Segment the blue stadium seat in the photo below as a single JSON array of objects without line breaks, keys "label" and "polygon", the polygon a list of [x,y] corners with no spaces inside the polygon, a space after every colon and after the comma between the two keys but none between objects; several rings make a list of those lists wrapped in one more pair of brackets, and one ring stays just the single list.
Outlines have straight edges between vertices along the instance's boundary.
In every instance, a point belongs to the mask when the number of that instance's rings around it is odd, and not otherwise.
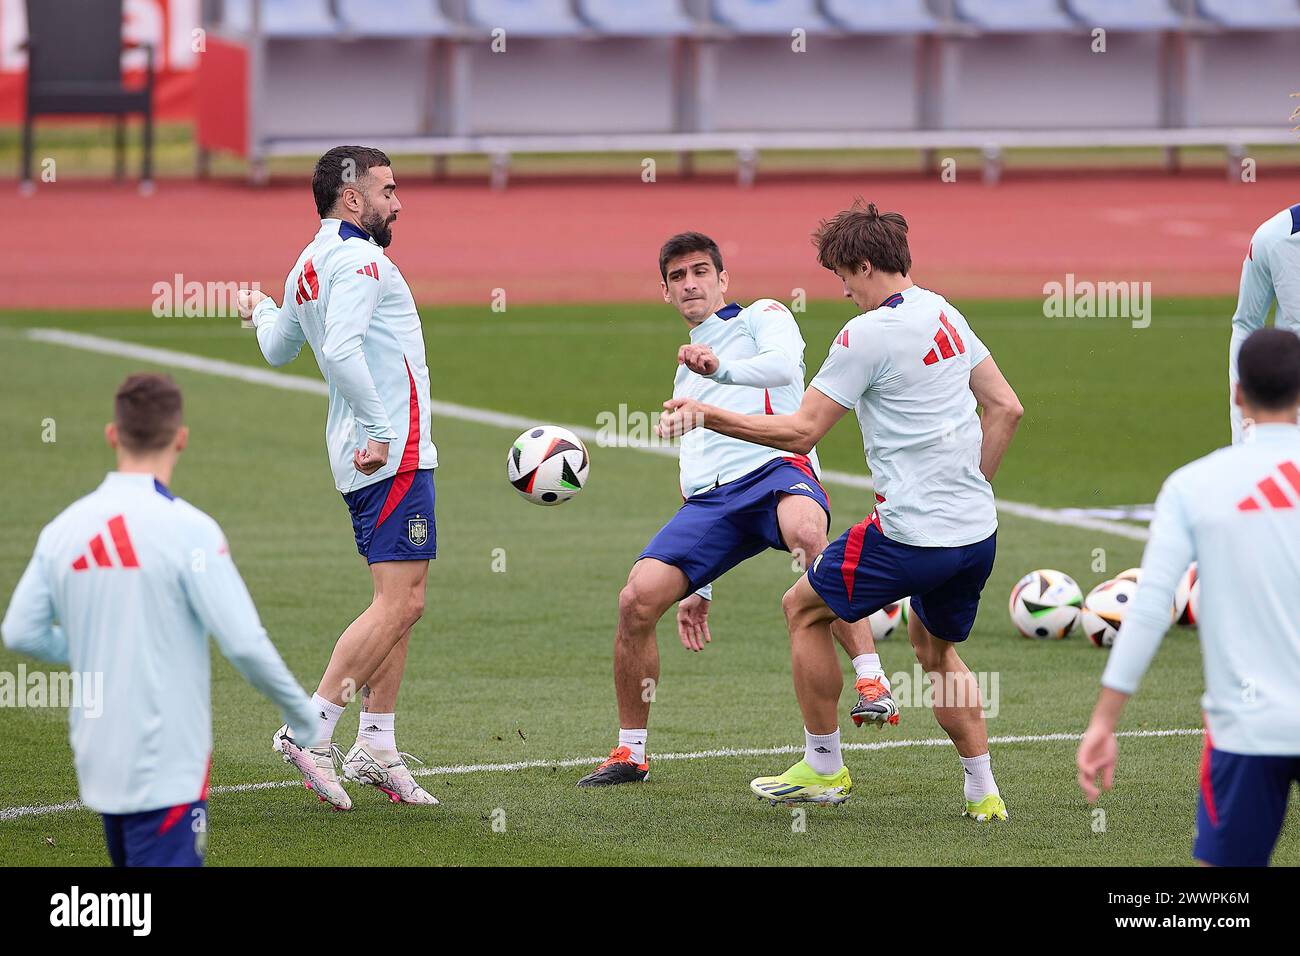
[{"label": "blue stadium seat", "polygon": [[719,22],[738,33],[762,35],[789,34],[794,28],[803,28],[808,34],[833,32],[834,28],[817,9],[816,0],[714,0],[713,12]]},{"label": "blue stadium seat", "polygon": [[[261,0],[261,31],[263,35],[277,37],[315,37],[336,35],[339,31],[339,25],[330,12],[327,0]],[[223,26],[234,31],[245,33],[252,31],[254,0],[223,0]]]},{"label": "blue stadium seat", "polygon": [[574,16],[567,0],[466,0],[466,12],[470,20],[477,26],[488,29],[504,28],[507,34],[536,37],[571,36],[585,31],[584,25]]},{"label": "blue stadium seat", "polygon": [[578,6],[580,15],[600,33],[626,36],[654,35],[658,36],[691,34],[694,30],[694,24],[682,11],[680,0],[579,0]]},{"label": "blue stadium seat", "polygon": [[955,0],[955,8],[959,17],[985,30],[1000,32],[1034,32],[1076,29],[1079,24],[1062,11],[1054,0]]},{"label": "blue stadium seat", "polygon": [[823,8],[832,21],[849,32],[877,34],[909,34],[934,32],[939,25],[928,10],[923,0],[824,0]]},{"label": "blue stadium seat", "polygon": [[1300,28],[1300,7],[1295,0],[1251,0],[1247,4],[1237,0],[1200,0],[1199,7],[1204,16],[1222,24],[1240,29],[1263,30],[1281,28]]},{"label": "blue stadium seat", "polygon": [[386,0],[381,5],[369,0],[336,0],[340,24],[352,35],[367,37],[419,37],[444,36],[453,32],[452,26],[437,7],[437,0]]},{"label": "blue stadium seat", "polygon": [[1182,18],[1172,10],[1166,0],[1065,0],[1068,11],[1086,26],[1110,29],[1140,31],[1174,29],[1181,24]]}]

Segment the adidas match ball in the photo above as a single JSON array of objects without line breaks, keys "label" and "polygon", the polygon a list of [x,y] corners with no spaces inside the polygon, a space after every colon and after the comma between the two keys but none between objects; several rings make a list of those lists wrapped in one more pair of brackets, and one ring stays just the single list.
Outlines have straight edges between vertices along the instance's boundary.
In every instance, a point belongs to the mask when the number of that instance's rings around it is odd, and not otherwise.
[{"label": "adidas match ball", "polygon": [[1020,579],[1011,592],[1009,606],[1011,620],[1025,638],[1064,640],[1078,622],[1083,596],[1078,584],[1063,572],[1051,569],[1040,569],[1029,573]]},{"label": "adidas match ball", "polygon": [[507,478],[518,493],[533,503],[545,506],[557,505],[572,498],[586,485],[589,468],[588,453],[582,441],[569,430],[554,425],[542,425],[527,430],[515,440],[508,456]]},{"label": "adidas match ball", "polygon": [[1136,592],[1137,584],[1130,579],[1111,579],[1094,587],[1084,600],[1081,618],[1081,623],[1085,633],[1096,647],[1108,648],[1113,645],[1127,608]]},{"label": "adidas match ball", "polygon": [[1194,561],[1188,568],[1178,583],[1175,593],[1175,620],[1177,624],[1190,627],[1197,625],[1197,613],[1199,601],[1193,599],[1193,594],[1199,599],[1199,578],[1197,565]]},{"label": "adidas match ball", "polygon": [[878,640],[888,637],[891,632],[901,624],[906,627],[906,599],[886,606],[871,614],[868,618],[874,639]]}]

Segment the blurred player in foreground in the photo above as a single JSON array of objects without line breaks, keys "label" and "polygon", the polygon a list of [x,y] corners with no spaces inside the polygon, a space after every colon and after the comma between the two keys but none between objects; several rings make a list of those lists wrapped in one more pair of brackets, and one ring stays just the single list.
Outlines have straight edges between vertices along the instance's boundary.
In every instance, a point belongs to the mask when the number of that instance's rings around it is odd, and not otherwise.
[{"label": "blurred player in foreground", "polygon": [[[711,639],[707,622],[713,581],[743,561],[770,548],[793,552],[805,563],[826,548],[830,515],[828,498],[819,481],[815,448],[800,455],[704,431],[684,437],[680,450],[680,483],[684,504],[635,562],[620,596],[615,653],[615,680],[620,722],[619,739],[608,760],[580,780],[578,786],[591,787],[643,781],[648,774],[646,741],[651,689],[661,676],[655,624],[678,601],[678,633],[685,648],[699,652]],[[803,339],[791,312],[777,300],[760,298],[746,308],[725,299],[729,281],[716,242],[697,232],[673,235],[660,250],[662,296],[686,321],[691,343],[680,347],[673,395],[705,399],[742,414],[787,413],[797,409],[804,382]],[[838,622],[835,633],[858,672],[859,701],[852,714],[856,722],[897,723],[898,715],[866,621],[851,625]]]},{"label": "blurred player in foreground", "polygon": [[910,594],[909,636],[919,661],[932,678],[935,717],[957,747],[965,773],[965,814],[979,820],[1008,819],[991,770],[987,733],[976,681],[956,651],[975,622],[980,594],[994,563],[997,516],[990,484],[1024,410],[987,350],[950,302],[913,284],[906,223],[901,215],[856,205],[822,224],[816,236],[820,263],[841,278],[846,294],[864,311],[841,330],[797,410],[776,415],[744,415],[687,397],[666,401],[659,432],[667,438],[696,428],[806,454],[850,408],[856,408],[877,495],[877,511],[828,546],[782,600],[791,636],[795,688],[805,722],[805,758],[781,775],[755,778],[750,789],[761,798],[785,802],[839,803],[846,799],[853,785],[842,758],[836,706],[843,682],[830,635],[834,620],[856,621]]},{"label": "blurred player in foreground", "polygon": [[1277,308],[1274,326],[1300,335],[1300,203],[1268,219],[1254,233],[1243,264],[1237,308],[1233,316],[1229,352],[1229,405],[1232,442],[1239,442],[1242,436],[1242,409],[1237,399],[1238,353],[1247,337],[1253,332],[1264,327],[1271,306],[1276,300]]},{"label": "blurred player in foreground", "polygon": [[16,588],[1,627],[6,647],[57,664],[67,664],[82,681],[102,681],[102,712],[87,711],[84,697],[69,708],[70,739],[82,802],[102,815],[109,856],[115,866],[202,866],[207,837],[206,798],[212,750],[208,633],[214,635],[224,656],[252,684],[278,706],[292,727],[310,727],[314,717],[309,698],[291,675],[268,638],[216,522],[168,490],[175,466],[188,441],[179,388],[164,375],[139,374],[128,377],[115,394],[114,420],[105,429],[107,442],[116,452],[117,470],[109,473],[98,489],[69,506],[41,531],[33,557]]},{"label": "blurred player in foreground", "polygon": [[1300,780],[1300,648],[1300,426],[1300,337],[1281,329],[1264,329],[1249,335],[1237,355],[1236,401],[1249,424],[1240,443],[1214,452],[1173,472],[1160,492],[1142,563],[1143,574],[1103,673],[1101,694],[1077,754],[1078,781],[1089,801],[1097,800],[1100,787],[1111,790],[1118,755],[1115,730],[1127,700],[1136,690],[1169,626],[1176,585],[1191,562],[1197,561],[1201,595],[1197,612],[1206,686],[1201,700],[1206,726],[1193,857],[1213,866],[1264,866],[1269,861],[1283,825],[1291,786]]},{"label": "blurred player in foreground", "polygon": [[329,389],[326,439],[334,480],[350,511],[358,552],[368,560],[374,591],[372,603],[339,637],[313,700],[319,717],[308,738],[290,735],[283,726],[273,737],[273,748],[301,772],[308,787],[336,809],[351,809],[351,800],[337,777],[333,736],[338,719],[359,687],[363,701],[357,740],[345,757],[339,750],[345,778],[376,787],[395,802],[431,805],[439,802],[417,784],[395,742],[395,711],[412,629],[422,615],[430,560],[436,556],[433,471],[438,459],[430,435],[429,379],[421,324],[410,290],[397,267],[385,254],[400,207],[389,157],[375,148],[344,146],[329,150],[317,163],[311,184],[322,224],[286,279],[283,306],[254,290],[240,292],[240,312],[254,323],[260,349],[271,366],[285,365],[309,342]]}]

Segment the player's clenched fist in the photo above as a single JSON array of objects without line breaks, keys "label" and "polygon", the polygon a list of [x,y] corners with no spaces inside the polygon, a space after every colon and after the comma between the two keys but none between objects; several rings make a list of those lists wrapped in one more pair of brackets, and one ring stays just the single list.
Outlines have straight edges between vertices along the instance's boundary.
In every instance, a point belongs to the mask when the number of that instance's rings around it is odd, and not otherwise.
[{"label": "player's clenched fist", "polygon": [[385,465],[388,459],[388,443],[381,443],[372,439],[367,442],[367,448],[354,450],[353,463],[356,470],[366,475],[373,474]]},{"label": "player's clenched fist", "polygon": [[679,347],[678,362],[698,374],[707,376],[716,373],[720,363],[710,346],[690,344]]},{"label": "player's clenched fist", "polygon": [[655,430],[658,437],[668,439],[679,437],[692,430],[704,426],[704,406],[694,399],[684,398],[675,398],[664,402],[665,411],[661,413],[661,419]]},{"label": "player's clenched fist", "polygon": [[267,297],[265,293],[257,290],[242,289],[237,292],[236,305],[242,320],[251,320],[252,312],[261,301]]}]

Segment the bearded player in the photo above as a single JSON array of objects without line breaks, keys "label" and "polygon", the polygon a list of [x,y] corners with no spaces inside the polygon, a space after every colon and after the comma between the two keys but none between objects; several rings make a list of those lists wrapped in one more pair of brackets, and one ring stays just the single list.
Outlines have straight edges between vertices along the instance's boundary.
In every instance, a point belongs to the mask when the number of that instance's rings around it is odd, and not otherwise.
[{"label": "bearded player", "polygon": [[831,638],[834,621],[856,621],[910,594],[909,636],[920,664],[932,678],[935,717],[957,747],[963,767],[965,814],[977,820],[1007,820],[1007,810],[994,781],[978,685],[956,651],[974,624],[981,591],[993,567],[997,521],[991,482],[1024,411],[987,349],[950,302],[912,283],[906,222],[901,215],[856,205],[822,224],[815,237],[820,263],[842,281],[846,295],[863,311],[836,336],[826,360],[796,410],[774,415],[743,414],[684,396],[666,402],[658,433],[668,438],[700,427],[718,435],[806,453],[851,409],[856,409],[877,495],[877,511],[828,546],[782,600],[790,632],[795,686],[805,725],[805,758],[781,775],[754,779],[750,791],[774,802],[838,803],[848,798],[853,783],[842,759],[836,706],[843,682]]},{"label": "bearded player", "polygon": [[336,809],[350,809],[352,801],[337,777],[333,739],[336,723],[358,687],[363,698],[358,738],[343,760],[344,778],[379,788],[394,802],[434,805],[438,801],[417,784],[395,743],[395,711],[412,629],[423,613],[429,561],[436,556],[433,471],[438,461],[430,435],[429,379],[420,319],[404,277],[386,254],[401,205],[389,158],[369,147],[343,146],[329,150],[316,164],[312,186],[321,225],[286,279],[283,307],[258,292],[240,292],[240,313],[254,322],[261,352],[273,367],[294,360],[304,343],[309,343],[329,388],[326,440],[335,483],[350,511],[358,551],[368,562],[373,588],[373,602],[339,637],[313,700],[318,717],[311,739],[300,739],[283,726],[273,737],[273,748],[302,773],[307,786]]},{"label": "bearded player", "polygon": [[[581,788],[644,781],[649,771],[646,749],[649,700],[644,688],[657,685],[660,672],[655,624],[676,601],[679,635],[683,646],[698,653],[711,640],[707,620],[711,599],[711,582],[741,562],[769,548],[790,551],[808,561],[826,547],[830,503],[817,477],[818,463],[814,447],[797,454],[707,432],[695,432],[683,439],[680,451],[680,482],[684,505],[652,540],[634,565],[620,597],[615,653],[615,679],[620,725],[618,742],[607,760],[577,783]],[[700,233],[682,233],[667,240],[659,254],[663,298],[685,319],[691,343],[680,348],[673,395],[708,400],[742,414],[786,414],[797,410],[804,383],[803,342],[797,323],[784,304],[762,298],[746,307],[726,301],[729,278],[716,243]],[[852,713],[855,722],[898,723],[898,711],[876,653],[868,622],[836,624],[835,635],[851,658],[858,676],[859,700]]]}]

